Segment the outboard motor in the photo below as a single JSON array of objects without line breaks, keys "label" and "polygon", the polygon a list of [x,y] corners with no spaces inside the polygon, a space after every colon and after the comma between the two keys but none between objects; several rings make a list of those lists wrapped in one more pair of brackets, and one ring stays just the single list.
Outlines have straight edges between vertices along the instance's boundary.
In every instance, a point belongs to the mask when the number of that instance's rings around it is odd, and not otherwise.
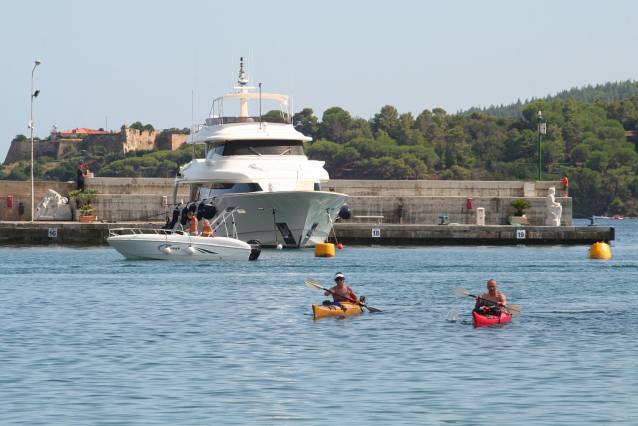
[{"label": "outboard motor", "polygon": [[201,221],[203,217],[203,206],[204,204],[202,200],[197,206],[197,212],[196,217],[198,221]]},{"label": "outboard motor", "polygon": [[187,214],[189,210],[187,206],[182,209],[180,223],[184,227],[189,220]]},{"label": "outboard motor", "polygon": [[347,220],[351,218],[352,214],[352,209],[349,205],[344,203],[339,211],[338,216],[340,219]]},{"label": "outboard motor", "polygon": [[173,210],[172,220],[168,223],[161,229],[173,229],[179,220],[180,216],[180,211],[179,206],[176,206]]},{"label": "outboard motor", "polygon": [[216,216],[217,212],[217,208],[212,204],[205,204],[203,202],[200,206],[203,216],[204,219],[210,220],[214,218]]},{"label": "outboard motor", "polygon": [[260,255],[261,251],[261,245],[259,240],[253,239],[251,240],[246,241],[251,247],[251,252],[249,258],[249,260],[257,260]]}]

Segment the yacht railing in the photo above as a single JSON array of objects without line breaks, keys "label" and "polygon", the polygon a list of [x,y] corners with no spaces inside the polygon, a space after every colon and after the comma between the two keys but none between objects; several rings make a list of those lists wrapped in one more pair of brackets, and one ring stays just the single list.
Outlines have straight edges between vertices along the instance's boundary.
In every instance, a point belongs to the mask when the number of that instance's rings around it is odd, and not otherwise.
[{"label": "yacht railing", "polygon": [[[229,207],[210,221],[211,226],[214,232],[219,228],[223,227],[226,237],[238,239],[238,235],[234,215],[236,213],[244,213],[246,212],[238,207]],[[190,234],[182,229],[167,229],[145,228],[109,228],[109,236],[134,235],[141,235],[145,234],[154,235],[188,235]],[[177,222],[176,227],[181,227],[181,223]]]},{"label": "yacht railing", "polygon": [[[226,124],[249,123],[260,123],[260,116],[251,116],[249,117],[211,117],[205,120],[206,126],[212,126]],[[264,123],[287,124],[292,124],[292,117],[269,117],[261,116],[261,122]]]},{"label": "yacht railing", "polygon": [[109,236],[134,235],[152,234],[161,235],[187,235],[188,232],[180,230],[173,230],[150,228],[109,228]]}]

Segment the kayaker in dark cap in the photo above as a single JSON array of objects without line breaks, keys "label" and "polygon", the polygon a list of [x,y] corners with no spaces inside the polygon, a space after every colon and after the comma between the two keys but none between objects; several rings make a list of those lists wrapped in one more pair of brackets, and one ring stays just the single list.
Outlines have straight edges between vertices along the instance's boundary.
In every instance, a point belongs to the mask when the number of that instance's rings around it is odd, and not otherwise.
[{"label": "kayaker in dark cap", "polygon": [[[351,301],[347,297],[353,299],[358,303],[359,299],[357,295],[353,292],[351,287],[345,285],[345,277],[343,273],[337,272],[334,277],[334,279],[337,285],[331,288],[323,294],[327,296],[332,294],[334,302],[346,302]],[[346,297],[342,297],[334,293],[340,294]]]},{"label": "kayaker in dark cap", "polygon": [[494,279],[490,279],[487,283],[488,292],[486,292],[480,297],[475,295],[476,301],[475,309],[482,306],[491,307],[502,307],[507,304],[506,298],[504,294],[497,291],[497,283]]}]

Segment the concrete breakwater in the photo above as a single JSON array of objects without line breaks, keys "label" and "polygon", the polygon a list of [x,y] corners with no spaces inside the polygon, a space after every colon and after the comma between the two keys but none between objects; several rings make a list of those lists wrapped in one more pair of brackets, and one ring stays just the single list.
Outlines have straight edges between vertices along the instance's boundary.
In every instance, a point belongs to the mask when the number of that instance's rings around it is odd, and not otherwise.
[{"label": "concrete breakwater", "polygon": [[615,239],[615,227],[563,226],[558,227],[542,226],[531,226],[489,225],[482,226],[474,225],[434,225],[368,224],[334,224],[338,242],[351,245],[388,245],[392,246],[413,245],[425,246],[430,245],[545,245],[563,244],[578,245],[605,241],[609,242]]},{"label": "concrete breakwater", "polygon": [[[351,245],[471,245],[563,244],[591,244],[601,241],[611,241],[615,239],[615,228],[599,226],[592,227],[584,226],[549,227],[545,226],[529,226],[525,227],[492,225],[479,226],[475,225],[447,225],[366,224],[338,223],[334,225],[338,242]],[[0,222],[0,244],[71,244],[104,245],[109,235],[109,228],[132,228],[159,229],[163,223],[158,222],[79,223],[77,222]]]},{"label": "concrete breakwater", "polygon": [[[612,227],[572,227],[572,199],[563,195],[562,182],[416,181],[332,180],[323,186],[324,191],[328,190],[348,194],[347,202],[355,212],[350,220],[337,222],[335,226],[337,238],[348,244],[428,245],[434,244],[584,244],[614,239]],[[93,202],[94,211],[100,223],[56,222],[42,222],[30,223],[30,182],[1,182],[0,187],[0,221],[0,243],[66,243],[105,244],[109,228],[137,226],[159,228],[172,211],[172,204],[173,180],[156,178],[88,178],[85,185],[99,191]],[[563,207],[560,227],[544,227],[547,190],[551,187],[557,188],[556,200]],[[527,211],[527,227],[504,226],[515,212],[509,204],[514,198],[525,198],[532,205]],[[76,185],[71,182],[35,182],[35,201],[36,205],[51,188],[65,197]],[[485,208],[485,226],[476,225],[476,210],[479,206]],[[181,188],[177,199],[188,201],[188,188]],[[447,226],[440,226],[440,216],[446,216]],[[13,205],[9,207],[9,196],[12,196]],[[19,203],[24,206],[19,216]]]},{"label": "concrete breakwater", "polygon": [[[382,223],[409,224],[439,224],[439,216],[448,216],[448,222],[463,224],[476,224],[475,214],[478,207],[485,208],[485,224],[496,225],[508,222],[514,211],[508,204],[515,198],[526,198],[531,205],[527,212],[528,225],[539,226],[544,225],[547,190],[551,187],[557,188],[556,201],[562,205],[562,226],[572,225],[572,198],[563,196],[562,183],[552,181],[530,182],[509,181],[503,182],[468,181],[384,181],[362,180],[332,180],[323,185],[323,189],[348,194],[347,203],[352,207],[355,217],[379,217]],[[87,178],[85,186],[97,189],[100,194],[93,202],[95,214],[101,219],[112,221],[161,221],[166,215],[170,215],[172,207],[163,205],[165,198],[172,204],[173,179],[155,178]],[[0,181],[0,220],[11,221],[30,220],[30,183]],[[35,182],[35,205],[47,194],[47,189],[52,189],[66,197],[69,190],[75,189],[75,183],[57,182]],[[187,188],[181,188],[177,199],[188,201]],[[10,195],[14,197],[14,207],[8,207],[6,198]],[[24,215],[19,215],[19,202],[24,205]],[[473,207],[469,209],[469,198]]]},{"label": "concrete breakwater", "polygon": [[68,222],[39,222],[0,222],[0,244],[27,244],[34,245],[63,244],[104,245],[109,235],[109,228],[134,228],[156,229],[161,227],[163,223],[136,222],[122,223],[90,223]]}]

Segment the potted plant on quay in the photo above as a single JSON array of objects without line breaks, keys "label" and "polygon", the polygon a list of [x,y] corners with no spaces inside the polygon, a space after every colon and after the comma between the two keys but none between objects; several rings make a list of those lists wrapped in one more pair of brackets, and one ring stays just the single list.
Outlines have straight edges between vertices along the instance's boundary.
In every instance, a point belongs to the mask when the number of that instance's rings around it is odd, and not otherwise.
[{"label": "potted plant on quay", "polygon": [[509,205],[516,210],[516,214],[509,217],[509,222],[517,223],[523,225],[527,225],[528,223],[527,216],[526,218],[525,211],[531,207],[531,203],[527,200],[523,198],[515,198]]},{"label": "potted plant on quay", "polygon": [[97,216],[94,216],[92,202],[95,196],[99,194],[99,191],[95,189],[86,187],[84,190],[79,190],[69,191],[69,196],[75,198],[78,212],[79,212],[78,217],[79,222],[92,222],[97,220]]}]

